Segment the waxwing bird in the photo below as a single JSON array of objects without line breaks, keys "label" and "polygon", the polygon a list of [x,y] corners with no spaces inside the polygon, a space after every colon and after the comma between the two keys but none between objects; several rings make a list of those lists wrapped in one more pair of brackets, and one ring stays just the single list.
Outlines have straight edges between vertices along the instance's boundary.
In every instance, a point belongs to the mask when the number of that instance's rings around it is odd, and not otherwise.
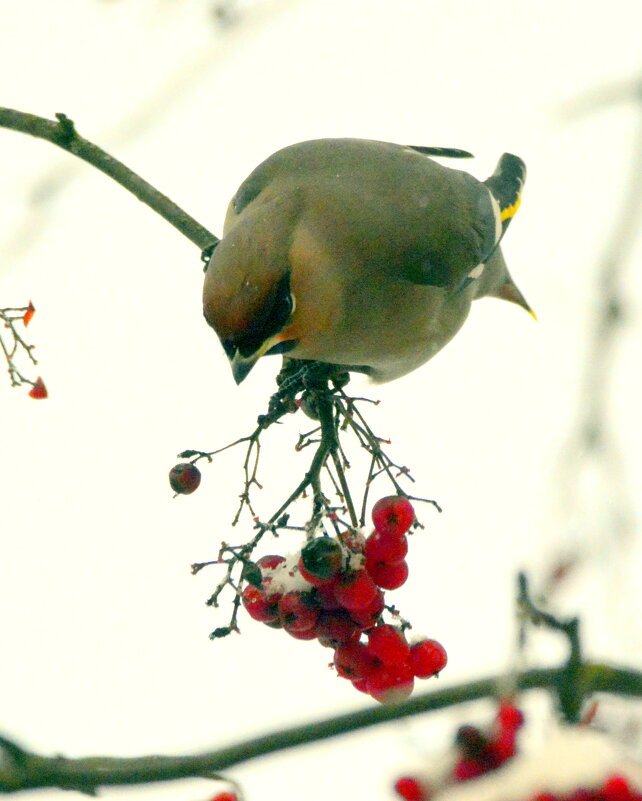
[{"label": "waxwing bird", "polygon": [[228,207],[223,237],[211,254],[204,283],[204,315],[219,337],[229,359],[236,382],[241,383],[260,356],[285,352],[293,358],[336,364],[369,374],[377,383],[403,376],[429,360],[457,333],[467,317],[472,300],[488,295],[514,302],[533,313],[508,273],[499,244],[520,203],[526,172],[524,163],[514,155],[503,154],[493,175],[482,183],[464,171],[444,167],[429,156],[470,156],[465,151],[400,145],[360,139],[322,139],[299,143],[280,150],[259,165],[241,185]]}]

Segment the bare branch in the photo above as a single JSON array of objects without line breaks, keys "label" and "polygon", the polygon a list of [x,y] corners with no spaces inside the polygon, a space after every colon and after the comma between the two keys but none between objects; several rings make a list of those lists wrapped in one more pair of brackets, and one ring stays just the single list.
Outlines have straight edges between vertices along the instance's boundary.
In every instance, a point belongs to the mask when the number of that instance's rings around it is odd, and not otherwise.
[{"label": "bare branch", "polygon": [[58,113],[56,122],[34,115],[6,108],[0,107],[0,127],[22,132],[47,141],[80,158],[103,172],[129,191],[136,197],[160,215],[203,251],[219,241],[217,237],[190,216],[172,201],[119,161],[97,146],[77,134],[74,124],[66,115]]},{"label": "bare branch", "polygon": [[[131,758],[94,757],[70,759],[60,756],[48,757],[29,752],[7,739],[0,740],[0,782],[0,791],[9,792],[46,787],[77,790],[93,795],[99,787],[168,781],[191,777],[214,778],[221,771],[259,757],[356,731],[376,725],[497,695],[503,677],[498,676],[416,696],[402,704],[365,709],[295,727],[284,729],[214,751],[188,756],[150,756]],[[606,665],[583,664],[581,678],[588,691],[603,691],[630,697],[642,697],[642,673]],[[535,669],[516,676],[516,689],[554,688],[561,671],[557,669]]]}]

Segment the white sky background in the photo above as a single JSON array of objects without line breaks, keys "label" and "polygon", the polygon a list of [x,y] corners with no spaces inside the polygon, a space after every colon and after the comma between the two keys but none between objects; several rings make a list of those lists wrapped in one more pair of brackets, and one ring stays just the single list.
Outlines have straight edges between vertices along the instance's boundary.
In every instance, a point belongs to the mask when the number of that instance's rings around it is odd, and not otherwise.
[{"label": "white sky background", "polygon": [[[418,0],[309,0],[244,3],[236,28],[217,29],[206,0],[4,0],[0,5],[0,104],[48,116],[61,110],[74,119],[81,134],[107,148],[218,234],[228,200],[252,167],[280,146],[311,137],[351,136],[470,149],[478,157],[465,168],[486,178],[503,150],[518,153],[530,167],[523,207],[511,226],[504,249],[512,274],[541,319],[538,325],[517,308],[488,299],[477,304],[462,332],[432,363],[393,384],[366,390],[385,401],[371,416],[380,434],[392,437],[391,456],[412,467],[419,493],[439,500],[446,512],[422,511],[426,530],[411,539],[410,580],[393,598],[420,631],[444,641],[451,661],[438,686],[499,672],[512,665],[514,575],[523,566],[540,575],[558,550],[583,537],[593,558],[560,599],[563,612],[583,614],[586,650],[593,658],[640,665],[640,542],[616,542],[587,519],[573,532],[551,513],[557,454],[572,421],[597,263],[619,207],[637,125],[636,109],[625,103],[562,125],[557,115],[569,102],[593,88],[639,75],[642,6],[621,0],[589,9],[584,1],[430,3]],[[235,386],[221,348],[201,317],[201,270],[198,249],[104,176],[41,142],[0,130],[0,307],[33,301],[38,311],[29,330],[51,398],[40,402],[0,384],[2,551],[0,562],[3,646],[0,688],[1,729],[33,749],[70,755],[168,753],[200,750],[370,703],[325,667],[332,653],[241,618],[243,635],[212,644],[207,634],[228,617],[203,605],[218,580],[215,567],[192,578],[189,563],[213,557],[221,538],[247,539],[250,526],[229,529],[241,483],[241,452],[227,454],[206,468],[199,492],[173,501],[166,475],[182,448],[213,449],[249,431],[271,392],[279,361],[265,359],[239,389]],[[439,751],[462,716],[483,718],[490,706],[383,728],[250,763],[234,771],[252,801],[288,798],[390,799],[389,779],[426,753]],[[612,423],[624,449],[633,497],[642,471],[640,440],[640,245],[631,257],[627,290],[631,313],[624,345],[617,350]],[[307,467],[309,453],[296,457],[289,448],[307,420],[295,418],[266,441],[260,512],[268,517]],[[193,782],[105,792],[105,798],[203,799],[214,794],[213,783]],[[34,211],[29,196],[50,171],[73,178],[63,191]],[[552,663],[565,653],[559,643],[541,634],[533,661]]]}]

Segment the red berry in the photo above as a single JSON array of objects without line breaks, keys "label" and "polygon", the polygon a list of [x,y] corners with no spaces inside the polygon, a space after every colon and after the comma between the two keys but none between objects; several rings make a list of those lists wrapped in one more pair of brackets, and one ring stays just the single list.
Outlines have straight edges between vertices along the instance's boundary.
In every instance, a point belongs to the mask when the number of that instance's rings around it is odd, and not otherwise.
[{"label": "red berry", "polygon": [[404,584],[407,579],[409,571],[406,561],[402,561],[393,564],[378,562],[371,564],[367,562],[367,569],[375,584],[384,589],[391,590],[397,589]]},{"label": "red berry", "polygon": [[169,481],[172,489],[178,494],[192,494],[198,487],[201,480],[201,474],[199,469],[192,463],[179,463],[172,468],[169,473]]},{"label": "red berry", "polygon": [[428,678],[439,673],[447,665],[447,653],[443,646],[436,640],[427,639],[414,644],[410,648],[410,653],[409,664],[415,676],[419,678]]},{"label": "red berry", "polygon": [[35,313],[35,308],[30,300],[27,308],[23,317],[23,324],[26,328],[28,326]]},{"label": "red berry", "polygon": [[341,605],[334,594],[334,586],[331,584],[318,587],[316,589],[317,602],[321,609],[328,611],[340,609]]},{"label": "red berry", "polygon": [[315,606],[310,593],[305,593],[298,591],[292,591],[283,595],[278,604],[278,616],[284,628],[291,632],[295,631],[299,632],[311,629],[315,626],[319,615],[318,607]]},{"label": "red berry", "polygon": [[371,629],[368,634],[368,650],[385,664],[390,665],[403,665],[407,663],[410,655],[410,648],[401,630],[389,624],[384,624]]},{"label": "red berry", "polygon": [[360,692],[368,694],[367,683],[368,681],[367,677],[360,677],[351,679],[352,685]]},{"label": "red berry", "polygon": [[532,797],[531,801],[562,801],[558,797],[551,793],[544,792]]},{"label": "red berry", "polygon": [[626,779],[619,775],[614,775],[607,780],[602,789],[601,794],[604,801],[628,801],[634,797],[630,787]]},{"label": "red berry", "polygon": [[484,774],[487,770],[483,764],[476,760],[471,758],[461,758],[455,765],[452,772],[453,780],[457,782],[466,781]]},{"label": "red berry", "polygon": [[260,557],[256,562],[256,564],[262,571],[267,570],[273,570],[281,564],[285,562],[285,558],[282,555],[271,554]]},{"label": "red berry", "polygon": [[222,792],[213,797],[210,801],[238,801],[237,797],[235,794],[228,792]]},{"label": "red berry", "polygon": [[243,605],[252,618],[260,622],[269,623],[274,623],[278,618],[277,605],[270,601],[264,591],[252,585],[248,585],[242,591],[241,598]]},{"label": "red berry", "polygon": [[399,795],[406,801],[425,801],[426,797],[422,787],[416,779],[412,777],[400,777],[394,785],[394,788]]},{"label": "red berry", "polygon": [[502,701],[497,712],[497,722],[501,729],[515,731],[523,725],[524,721],[524,715],[518,708],[508,701]]},{"label": "red berry", "polygon": [[401,536],[407,532],[415,518],[414,510],[411,503],[404,496],[390,496],[380,499],[374,506],[372,512],[372,519],[376,530],[383,535]]},{"label": "red berry", "polygon": [[299,630],[293,629],[289,627],[284,625],[283,628],[289,635],[296,639],[301,640],[312,640],[317,638],[316,632],[314,626],[309,629]]},{"label": "red berry", "polygon": [[502,763],[515,755],[516,751],[516,731],[512,730],[504,730],[489,743],[489,747],[497,762]]},{"label": "red berry", "polygon": [[414,679],[411,671],[408,666],[381,665],[370,674],[367,679],[367,691],[374,699],[384,704],[397,703],[406,699],[411,695],[414,684]]},{"label": "red berry", "polygon": [[355,624],[346,610],[342,609],[334,611],[321,611],[318,618],[315,628],[315,633],[322,645],[335,648],[339,645],[358,639],[359,633]]},{"label": "red berry", "polygon": [[384,593],[378,588],[377,594],[369,605],[359,610],[350,610],[350,617],[361,629],[368,630],[378,622],[385,607],[385,602]]},{"label": "red berry", "polygon": [[334,659],[334,663],[338,674],[343,677],[352,679],[363,678],[367,678],[372,671],[380,665],[379,660],[374,657],[364,643],[357,641],[341,645],[335,650]]},{"label": "red berry", "polygon": [[367,562],[376,563],[376,562],[393,563],[399,562],[403,560],[407,554],[408,550],[408,542],[405,536],[396,537],[388,535],[383,535],[375,531],[366,539],[365,552]]},{"label": "red berry", "polygon": [[377,594],[377,588],[368,572],[364,570],[359,570],[342,576],[336,585],[334,590],[336,598],[346,610],[358,610],[363,609],[372,603]]},{"label": "red berry", "polygon": [[44,399],[48,397],[48,392],[44,383],[41,377],[38,377],[35,382],[28,394],[31,398],[38,399]]}]

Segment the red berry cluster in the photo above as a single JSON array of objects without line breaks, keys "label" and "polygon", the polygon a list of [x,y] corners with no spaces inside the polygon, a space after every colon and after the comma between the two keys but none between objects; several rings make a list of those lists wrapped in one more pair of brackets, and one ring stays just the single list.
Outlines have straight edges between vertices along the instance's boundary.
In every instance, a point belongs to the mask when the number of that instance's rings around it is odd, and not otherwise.
[{"label": "red berry cluster", "polygon": [[[499,707],[492,730],[486,733],[471,725],[465,725],[459,728],[455,740],[458,756],[449,779],[449,783],[456,783],[473,779],[496,769],[516,754],[516,736],[524,721],[523,715],[520,710],[508,701],[503,701]],[[399,796],[409,801],[428,801],[432,794],[426,784],[415,777],[405,776],[397,780],[395,788]]]},{"label": "red berry cluster", "polygon": [[[375,530],[367,539],[352,531],[339,538],[319,537],[309,540],[300,552],[289,558],[277,555],[264,556],[256,562],[257,574],[241,593],[242,602],[251,617],[274,628],[282,628],[295,638],[306,640],[318,639],[321,644],[335,649],[334,664],[340,676],[350,679],[355,687],[382,702],[396,701],[406,697],[412,692],[415,677],[426,678],[440,672],[446,664],[446,651],[435,640],[424,640],[411,646],[407,643],[402,629],[380,622],[385,607],[384,590],[396,589],[404,583],[409,573],[405,558],[408,548],[406,533],[414,520],[414,511],[409,501],[402,497],[393,496],[379,500],[372,513]],[[367,644],[360,640],[362,633],[368,636]]]},{"label": "red berry cluster", "polygon": [[642,801],[642,792],[634,788],[625,777],[618,775],[612,775],[597,789],[577,788],[569,793],[565,794],[545,792],[533,796],[529,801]]}]

